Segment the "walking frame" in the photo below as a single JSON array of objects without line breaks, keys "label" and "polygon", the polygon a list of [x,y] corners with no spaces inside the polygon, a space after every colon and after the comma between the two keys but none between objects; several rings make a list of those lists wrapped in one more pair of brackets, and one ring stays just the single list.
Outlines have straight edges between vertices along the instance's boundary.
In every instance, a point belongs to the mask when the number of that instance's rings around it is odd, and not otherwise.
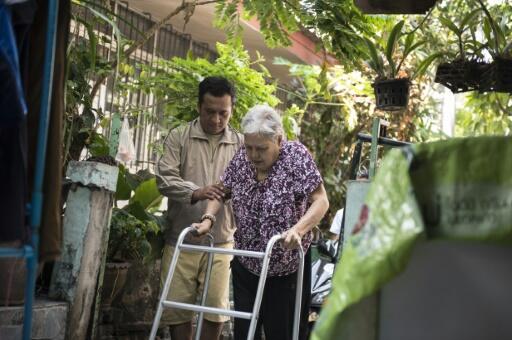
[{"label": "walking frame", "polygon": [[[149,339],[154,340],[156,335],[162,314],[164,308],[170,308],[181,309],[199,312],[195,336],[196,340],[200,339],[204,313],[218,314],[237,318],[250,319],[250,325],[247,337],[247,340],[253,340],[255,333],[262,299],[272,250],[276,242],[283,239],[281,235],[274,235],[269,241],[264,252],[260,252],[232,249],[217,248],[213,247],[214,240],[212,234],[207,234],[210,246],[203,246],[183,244],[184,239],[187,233],[196,231],[195,227],[188,227],[183,230],[179,236],[174,253],[161,295]],[[259,278],[258,287],[252,312],[246,312],[210,307],[205,306],[214,253],[258,258],[263,259],[262,269]],[[201,299],[201,305],[198,305],[166,300],[172,279],[181,250],[192,252],[208,252],[208,260],[205,281]],[[299,266],[297,274],[296,299],[294,314],[293,335],[293,340],[298,340],[300,319],[304,264],[304,253],[301,245],[299,248]]]}]

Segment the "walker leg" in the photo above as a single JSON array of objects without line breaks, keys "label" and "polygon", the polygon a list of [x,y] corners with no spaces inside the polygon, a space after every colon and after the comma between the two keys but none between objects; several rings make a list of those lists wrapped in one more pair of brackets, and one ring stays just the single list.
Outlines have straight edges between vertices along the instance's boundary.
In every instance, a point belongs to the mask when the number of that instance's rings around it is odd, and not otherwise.
[{"label": "walker leg", "polygon": [[170,288],[170,284],[173,276],[180,253],[180,248],[183,243],[184,238],[186,234],[191,228],[186,228],[180,235],[176,244],[175,250],[163,288],[159,301],[154,321],[152,327],[149,339],[154,340],[156,335],[162,314],[163,310],[163,303],[166,299]]},{"label": "walker leg", "polygon": [[[208,253],[208,257],[207,270],[205,274],[205,280],[203,289],[201,302],[201,306],[205,306],[208,290],[210,277],[211,275],[211,271],[213,260],[213,253]],[[203,322],[204,312],[199,312],[196,330],[195,336],[195,340],[200,340],[201,333]],[[213,237],[211,234],[207,234],[209,239],[210,247],[213,247]]]},{"label": "walker leg", "polygon": [[281,235],[275,235],[268,242],[263,260],[261,272],[258,285],[257,291],[253,308],[252,315],[248,332],[247,340],[253,340],[255,334],[258,318],[259,320],[259,312],[263,295],[266,280],[267,276],[270,259],[273,247],[276,242],[281,239]]},{"label": "walker leg", "polygon": [[304,261],[304,253],[301,245],[299,251],[299,267],[297,273],[296,296],[295,308],[294,313],[293,338],[292,336],[292,340],[298,340],[299,336],[300,324],[300,319],[302,307],[302,295],[303,283]]}]

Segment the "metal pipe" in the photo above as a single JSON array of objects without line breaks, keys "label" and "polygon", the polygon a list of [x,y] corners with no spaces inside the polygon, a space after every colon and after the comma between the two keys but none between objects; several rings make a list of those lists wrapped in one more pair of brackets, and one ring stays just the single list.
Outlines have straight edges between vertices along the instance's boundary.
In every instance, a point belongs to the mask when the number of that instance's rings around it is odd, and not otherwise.
[{"label": "metal pipe", "polygon": [[[394,140],[386,137],[379,137],[378,140],[378,144],[380,145],[384,145],[396,147],[400,147],[405,146],[413,144],[412,143],[401,141]],[[372,136],[365,134],[359,133],[357,135],[357,139],[364,142],[370,142],[370,144],[372,140]]]},{"label": "metal pipe", "polygon": [[[0,257],[10,257],[15,258],[19,257],[19,258],[28,256],[27,255],[27,249],[23,248],[10,248],[0,247]],[[32,248],[30,246],[30,254],[34,253],[33,252]]]},{"label": "metal pipe", "polygon": [[[207,270],[205,274],[205,278],[204,282],[201,302],[201,306],[205,306],[208,290],[209,282],[210,278],[213,259],[213,253],[208,251],[208,257]],[[198,316],[198,320],[196,330],[196,334],[195,339],[200,340],[201,332],[203,321],[204,312],[201,310]],[[209,233],[206,235],[209,239],[210,247],[213,248],[214,242],[213,236]]]},{"label": "metal pipe", "polygon": [[177,308],[192,311],[199,312],[203,312],[216,314],[239,318],[248,319],[252,318],[252,313],[247,312],[233,311],[234,310],[216,308],[212,307],[200,306],[192,304],[183,303],[171,301],[164,301],[163,304],[166,308]]},{"label": "metal pipe", "polygon": [[180,248],[187,233],[192,230],[196,230],[192,227],[186,227],[180,234],[178,238],[172,260],[167,275],[158,305],[157,310],[154,321],[152,327],[149,339],[151,340],[155,339],[158,328],[162,314],[165,300],[166,300],[169,290],[170,286],[170,282],[175,269],[180,252]]},{"label": "metal pipe", "polygon": [[360,162],[363,142],[361,140],[357,140],[354,150],[350,168],[349,177],[351,179],[356,179],[357,175],[358,167]]},{"label": "metal pipe", "polygon": [[302,306],[301,307],[302,299],[303,276],[304,268],[304,252],[301,244],[299,247],[299,267],[297,273],[296,295],[295,304],[293,334],[292,340],[299,340],[300,317]]},{"label": "metal pipe", "polygon": [[23,339],[28,340],[31,338],[32,314],[32,308],[34,295],[39,244],[39,228],[41,221],[43,196],[42,191],[45,167],[46,151],[48,135],[49,115],[53,85],[54,62],[56,41],[56,34],[58,15],[58,0],[48,0],[48,15],[43,72],[41,95],[38,133],[36,151],[36,156],[34,186],[32,195],[30,220],[31,232],[31,245],[34,252],[26,254],[27,263],[27,279],[25,289],[25,297],[23,331]]},{"label": "metal pipe", "polygon": [[181,245],[180,248],[183,251],[204,252],[220,254],[225,254],[230,255],[250,257],[259,258],[264,258],[265,253],[261,252],[249,251],[235,249],[213,248],[202,246],[191,245],[185,244],[187,245]]},{"label": "metal pipe", "polygon": [[272,251],[274,245],[277,241],[282,239],[282,235],[274,235],[269,241],[266,248],[265,255],[263,261],[262,268],[259,280],[257,293],[255,298],[255,302],[253,308],[252,317],[248,333],[248,339],[253,339],[255,332],[257,323],[259,316],[259,311],[266,280],[268,269]]}]

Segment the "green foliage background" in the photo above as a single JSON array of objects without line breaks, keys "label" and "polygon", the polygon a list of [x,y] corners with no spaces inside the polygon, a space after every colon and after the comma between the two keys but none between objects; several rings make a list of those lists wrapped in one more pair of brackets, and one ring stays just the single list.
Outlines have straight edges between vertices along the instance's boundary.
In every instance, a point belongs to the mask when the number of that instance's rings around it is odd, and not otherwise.
[{"label": "green foliage background", "polygon": [[223,76],[232,82],[236,89],[236,103],[230,124],[239,129],[240,121],[249,108],[257,104],[266,103],[275,107],[279,102],[278,98],[274,96],[276,85],[266,81],[271,76],[261,63],[265,60],[260,56],[257,60],[251,61],[248,53],[242,46],[241,41],[230,44],[217,43],[216,47],[219,57],[213,62],[203,58],[195,58],[190,55],[186,59],[175,57],[170,60],[160,60],[156,69],[146,65],[142,65],[142,71],[139,77],[133,78],[131,82],[123,84],[127,89],[139,89],[148,93],[152,92],[162,104],[166,127],[172,127],[191,120],[198,116],[197,106],[198,100],[197,88],[201,80],[208,76]]},{"label": "green foliage background", "polygon": [[[309,36],[317,36],[318,51],[336,56],[340,65],[295,65],[284,60],[275,62],[288,66],[294,81],[281,89],[287,92],[287,109],[282,115],[288,138],[298,138],[305,143],[314,155],[324,176],[333,211],[343,205],[344,195],[343,181],[347,178],[347,170],[356,133],[370,130],[372,117],[379,116],[390,121],[390,137],[413,142],[447,138],[440,131],[441,95],[443,87],[433,83],[435,67],[426,68],[413,82],[409,106],[405,111],[388,113],[375,110],[372,83],[376,74],[364,63],[370,58],[366,39],[381,47],[384,66],[401,58],[408,45],[421,42],[402,63],[399,76],[412,76],[428,57],[437,54],[439,58],[435,63],[464,57],[490,60],[498,52],[505,53],[512,38],[512,5],[506,2],[492,5],[485,1],[489,12],[499,26],[503,36],[496,34],[478,0],[439,1],[434,9],[426,15],[396,16],[370,16],[361,14],[351,0],[289,0],[285,1],[263,0],[218,0],[216,4],[216,25],[225,29],[229,38],[226,44],[216,44],[219,57],[215,62],[202,58],[185,57],[159,61],[158,68],[128,65],[120,54],[117,69],[97,56],[92,23],[82,22],[92,38],[89,45],[75,45],[68,50],[71,60],[69,68],[66,140],[66,155],[78,156],[85,144],[92,150],[105,151],[106,143],[96,131],[110,123],[92,105],[90,76],[118,70],[121,80],[117,85],[121,91],[143,91],[155,94],[158,99],[158,110],[164,114],[163,131],[197,117],[197,84],[207,75],[223,75],[237,85],[238,98],[232,122],[236,128],[248,108],[256,104],[266,102],[275,107],[279,102],[274,91],[279,86],[262,64],[262,55],[252,61],[241,42],[241,19],[257,18],[268,46],[286,46],[290,44],[289,34],[298,30]],[[457,105],[455,135],[509,134],[512,127],[512,100],[510,94],[499,93],[470,93],[456,95]],[[133,116],[140,114],[151,115],[149,108],[134,107],[127,103],[119,112]],[[393,28],[400,20],[405,38],[392,40]],[[121,47],[133,44],[116,35],[115,39]],[[105,9],[106,19],[114,25],[115,17]],[[393,49],[385,48],[389,40],[397,42]],[[414,31],[414,42],[407,38]]]}]

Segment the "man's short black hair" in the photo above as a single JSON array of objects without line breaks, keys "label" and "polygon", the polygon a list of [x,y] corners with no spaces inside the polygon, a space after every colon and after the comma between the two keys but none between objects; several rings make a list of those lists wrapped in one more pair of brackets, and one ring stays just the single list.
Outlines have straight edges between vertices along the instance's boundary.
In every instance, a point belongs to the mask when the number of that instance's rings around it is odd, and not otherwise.
[{"label": "man's short black hair", "polygon": [[233,106],[236,100],[235,89],[231,82],[229,82],[226,78],[222,77],[215,76],[211,76],[203,79],[199,85],[198,100],[199,105],[201,105],[203,101],[205,94],[208,93],[215,97],[221,97],[225,95],[230,95],[232,104]]}]

